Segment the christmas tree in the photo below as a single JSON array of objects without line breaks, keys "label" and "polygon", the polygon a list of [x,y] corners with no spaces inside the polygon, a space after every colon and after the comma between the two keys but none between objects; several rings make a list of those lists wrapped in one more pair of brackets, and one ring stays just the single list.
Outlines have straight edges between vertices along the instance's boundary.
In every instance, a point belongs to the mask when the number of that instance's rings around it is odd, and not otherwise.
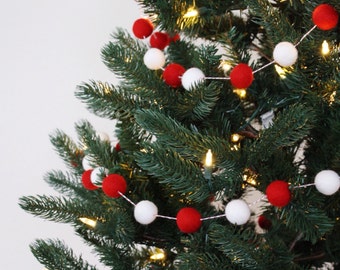
[{"label": "christmas tree", "polygon": [[[75,230],[96,253],[101,263],[111,269],[276,269],[316,269],[328,262],[337,268],[340,261],[340,198],[339,194],[340,150],[340,58],[339,1],[267,0],[222,1],[198,0],[137,0],[147,17],[137,18],[129,30],[117,29],[102,50],[103,63],[120,79],[118,85],[93,80],[79,85],[75,94],[94,114],[110,119],[116,124],[113,133],[119,141],[114,145],[106,134],[97,132],[87,120],[76,123],[77,141],[59,129],[50,136],[52,144],[67,166],[67,171],[54,170],[46,174],[45,180],[62,195],[58,196],[39,195],[21,197],[20,206],[29,213],[51,221],[71,224]],[[47,269],[100,269],[90,265],[61,240],[38,240],[31,245],[32,252]],[[250,196],[253,191],[260,193],[259,197]]]}]

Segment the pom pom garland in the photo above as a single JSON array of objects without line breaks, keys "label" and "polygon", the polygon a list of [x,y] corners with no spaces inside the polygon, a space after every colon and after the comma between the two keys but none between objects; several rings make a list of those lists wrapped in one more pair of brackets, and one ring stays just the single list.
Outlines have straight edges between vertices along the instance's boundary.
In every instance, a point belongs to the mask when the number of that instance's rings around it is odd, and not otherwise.
[{"label": "pom pom garland", "polygon": [[312,18],[313,22],[319,29],[324,30],[329,30],[336,27],[338,23],[339,16],[338,13],[334,7],[328,4],[321,4],[315,8],[312,14]]},{"label": "pom pom garland", "polygon": [[109,175],[105,177],[103,181],[102,186],[103,191],[108,197],[117,198],[121,197],[122,196],[120,195],[125,193],[127,188],[127,184],[123,176],[122,176],[118,174],[109,174]]},{"label": "pom pom garland", "polygon": [[266,193],[269,203],[275,206],[279,207],[283,207],[289,204],[291,197],[291,192],[289,189],[288,183],[284,181],[280,180],[276,180],[271,183],[270,183],[266,189]]},{"label": "pom pom garland", "polygon": [[132,27],[132,31],[137,38],[142,39],[149,37],[152,33],[154,29],[154,27],[152,23],[149,19],[143,18],[139,18],[141,19],[138,19],[134,22]]},{"label": "pom pom garland", "polygon": [[253,73],[252,69],[248,65],[244,63],[241,63],[239,64],[233,68],[230,74],[230,81],[232,85],[236,88],[242,89],[247,88],[252,84],[253,80]]},{"label": "pom pom garland", "polygon": [[191,68],[185,71],[181,79],[182,86],[187,90],[192,90],[192,89],[195,85],[203,82],[205,78],[205,76],[203,72],[199,69],[194,67],[195,68]]},{"label": "pom pom garland", "polygon": [[[230,80],[233,87],[240,89],[248,88],[252,83],[254,78],[253,74],[275,63],[283,67],[287,67],[296,63],[298,56],[298,52],[296,48],[302,41],[305,38],[317,27],[322,30],[330,30],[338,25],[339,15],[336,9],[332,6],[328,4],[321,4],[314,9],[311,16],[315,26],[308,31],[295,45],[289,42],[284,41],[277,44],[273,51],[273,58],[274,60],[254,71],[246,64],[242,63],[236,66],[232,71],[229,78],[223,77],[203,77],[203,79],[220,80]],[[163,78],[165,83],[174,88],[180,87],[183,83],[180,78],[186,70],[183,67],[177,64],[171,64],[163,71]],[[159,32],[155,32],[150,38],[150,46],[162,50],[172,42],[176,42],[180,38],[178,34],[170,37],[167,33]],[[142,18],[135,21],[133,25],[133,32],[137,38],[143,39],[150,36],[154,29],[154,27],[151,21],[147,19]],[[185,81],[184,85],[187,90],[197,81],[192,78],[187,84],[186,78]],[[156,68],[159,69],[159,64]]]},{"label": "pom pom garland", "polygon": [[292,43],[284,41],[277,44],[274,49],[273,53],[273,57],[276,63],[283,67],[287,67],[293,65],[297,60],[298,56],[298,52],[296,48]]},{"label": "pom pom garland", "polygon": [[137,222],[138,222],[141,224],[146,225],[152,223],[156,218],[158,213],[158,209],[156,205],[152,202],[147,200],[143,200],[136,204],[134,210],[134,216]]},{"label": "pom pom garland", "polygon": [[181,77],[184,73],[185,72],[185,68],[179,64],[174,63],[170,63],[172,64],[167,65],[164,70],[163,73],[163,78],[165,82],[165,83],[174,88],[180,87],[182,83],[181,81]]},{"label": "pom pom garland", "polygon": [[339,175],[335,172],[331,170],[323,170],[318,173],[315,177],[314,181],[316,189],[321,193],[325,195],[332,195],[338,191],[340,186],[340,180]]},{"label": "pom pom garland", "polygon": [[156,48],[160,50],[164,50],[169,44],[170,42],[170,38],[168,34],[167,33],[159,32],[155,32],[150,36],[150,40],[149,40],[151,48]]},{"label": "pom pom garland", "polygon": [[84,171],[81,178],[83,186],[88,190],[95,190],[99,188],[99,186],[94,185],[91,180],[91,175],[93,171],[94,170],[90,169],[85,171]]},{"label": "pom pom garland", "polygon": [[[243,199],[235,199],[229,202],[226,206],[223,215],[201,218],[201,214],[194,208],[188,207],[183,208],[178,212],[176,217],[158,215],[158,208],[153,202],[146,200],[141,201],[135,204],[123,194],[127,191],[127,184],[124,178],[118,174],[110,174],[104,178],[102,186],[103,192],[108,196],[114,198],[122,197],[134,206],[134,216],[137,222],[143,225],[147,225],[153,222],[157,217],[175,220],[180,231],[184,233],[193,233],[199,230],[203,221],[217,218],[226,217],[229,222],[233,224],[240,225],[247,223],[250,217],[251,213],[249,206],[255,204],[253,203],[248,205]],[[276,180],[269,184],[266,190],[266,195],[259,200],[255,201],[255,203],[259,201],[266,197],[273,206],[280,207],[286,206],[291,201],[291,194],[287,182],[280,180]],[[340,188],[340,180],[339,176],[336,172],[329,170],[325,170],[318,173],[315,178],[315,183],[297,186],[292,188],[304,188],[313,185],[322,193],[326,195],[332,195]],[[83,172],[82,177],[83,186],[87,189],[94,190],[100,188],[91,182],[91,175],[94,171],[91,169]],[[263,216],[259,216],[258,223],[261,228],[268,230],[271,226],[271,221]]]},{"label": "pom pom garland", "polygon": [[186,208],[183,208],[177,213],[176,220],[177,225],[180,231],[184,233],[193,233],[197,231],[201,226],[202,221],[201,218],[201,214],[194,208],[188,207],[184,207]]},{"label": "pom pom garland", "polygon": [[150,48],[145,54],[143,60],[145,65],[151,70],[157,70],[162,68],[165,64],[165,56],[163,52],[159,49],[155,48]]},{"label": "pom pom garland", "polygon": [[250,209],[246,202],[240,199],[236,199],[231,201],[226,205],[225,212],[226,217],[230,223],[238,225],[242,225],[246,223],[249,219],[251,214]]}]

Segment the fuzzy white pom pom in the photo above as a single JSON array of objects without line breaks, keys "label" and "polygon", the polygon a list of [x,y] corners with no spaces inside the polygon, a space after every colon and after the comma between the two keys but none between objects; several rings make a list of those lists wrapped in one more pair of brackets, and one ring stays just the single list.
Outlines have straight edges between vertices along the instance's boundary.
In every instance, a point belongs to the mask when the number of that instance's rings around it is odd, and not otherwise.
[{"label": "fuzzy white pom pom", "polygon": [[340,180],[339,175],[335,172],[331,170],[323,170],[318,173],[315,177],[314,182],[317,190],[321,193],[325,195],[331,195],[335,193],[339,190],[340,184]]},{"label": "fuzzy white pom pom", "polygon": [[147,200],[143,200],[136,204],[134,210],[134,216],[137,222],[138,222],[141,224],[146,225],[152,223],[156,218],[158,213],[158,209],[156,205],[152,202]]},{"label": "fuzzy white pom pom", "polygon": [[182,76],[181,80],[182,84],[183,87],[187,90],[191,90],[195,85],[200,83],[204,81],[205,77],[205,75],[200,69],[196,68],[191,68],[187,70],[186,70]]},{"label": "fuzzy white pom pom", "polygon": [[284,41],[277,44],[274,49],[273,53],[273,57],[276,63],[283,67],[287,67],[293,65],[297,60],[298,56],[298,52],[296,48],[292,43]]},{"label": "fuzzy white pom pom", "polygon": [[109,172],[108,169],[107,169],[103,167],[98,167],[92,170],[90,177],[91,181],[94,184],[101,184],[104,177],[108,175]]},{"label": "fuzzy white pom pom", "polygon": [[231,201],[226,205],[225,212],[226,217],[230,223],[240,225],[247,223],[249,219],[251,214],[250,209],[246,202],[240,199],[236,199]]},{"label": "fuzzy white pom pom", "polygon": [[92,167],[89,157],[90,156],[84,156],[83,161],[82,159],[82,164],[83,168],[85,171],[88,170],[93,169],[93,165]]},{"label": "fuzzy white pom pom", "polygon": [[144,60],[144,64],[151,70],[157,70],[161,68],[165,65],[165,57],[164,53],[160,49],[154,48],[150,48],[145,54],[143,60]]},{"label": "fuzzy white pom pom", "polygon": [[104,132],[97,132],[97,136],[99,137],[101,141],[108,141],[109,143],[110,139],[110,138],[108,134]]}]

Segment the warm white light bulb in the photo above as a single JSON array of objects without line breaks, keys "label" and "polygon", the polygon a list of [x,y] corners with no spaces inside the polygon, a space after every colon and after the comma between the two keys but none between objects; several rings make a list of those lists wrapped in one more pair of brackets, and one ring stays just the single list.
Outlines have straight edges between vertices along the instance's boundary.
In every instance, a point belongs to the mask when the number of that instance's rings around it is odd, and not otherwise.
[{"label": "warm white light bulb", "polygon": [[197,9],[194,7],[190,7],[184,15],[183,18],[188,18],[197,17],[199,13]]},{"label": "warm white light bulb", "polygon": [[209,149],[206,154],[205,165],[207,167],[211,167],[212,165],[212,153],[210,149]]},{"label": "warm white light bulb", "polygon": [[328,55],[330,52],[330,50],[328,42],[325,40],[324,40],[322,44],[322,48],[321,51],[323,55]]},{"label": "warm white light bulb", "polygon": [[89,226],[93,228],[96,227],[97,221],[95,220],[84,217],[82,217],[78,219],[80,220],[80,221]]},{"label": "warm white light bulb", "polygon": [[159,252],[159,253],[152,254],[150,257],[151,260],[163,260],[165,258],[165,254],[163,252]]}]

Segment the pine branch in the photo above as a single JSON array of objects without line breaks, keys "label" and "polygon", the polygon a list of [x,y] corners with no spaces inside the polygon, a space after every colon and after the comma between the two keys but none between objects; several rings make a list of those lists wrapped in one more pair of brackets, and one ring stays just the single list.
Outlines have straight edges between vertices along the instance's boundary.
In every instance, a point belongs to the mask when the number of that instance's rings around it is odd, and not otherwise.
[{"label": "pine branch", "polygon": [[30,247],[32,252],[39,262],[49,269],[68,270],[97,270],[97,268],[88,264],[88,263],[83,260],[81,256],[80,257],[76,257],[71,249],[68,248],[64,243],[59,240],[53,240],[36,240]]},{"label": "pine branch", "polygon": [[204,178],[200,168],[194,163],[188,160],[183,159],[179,154],[170,149],[166,149],[162,146],[157,144],[153,144],[153,150],[151,150],[146,153],[136,153],[136,159],[138,164],[151,175],[157,178],[160,183],[167,185],[189,200],[192,200],[197,202],[201,202],[205,200],[209,197],[209,191],[206,184],[207,180]]}]

